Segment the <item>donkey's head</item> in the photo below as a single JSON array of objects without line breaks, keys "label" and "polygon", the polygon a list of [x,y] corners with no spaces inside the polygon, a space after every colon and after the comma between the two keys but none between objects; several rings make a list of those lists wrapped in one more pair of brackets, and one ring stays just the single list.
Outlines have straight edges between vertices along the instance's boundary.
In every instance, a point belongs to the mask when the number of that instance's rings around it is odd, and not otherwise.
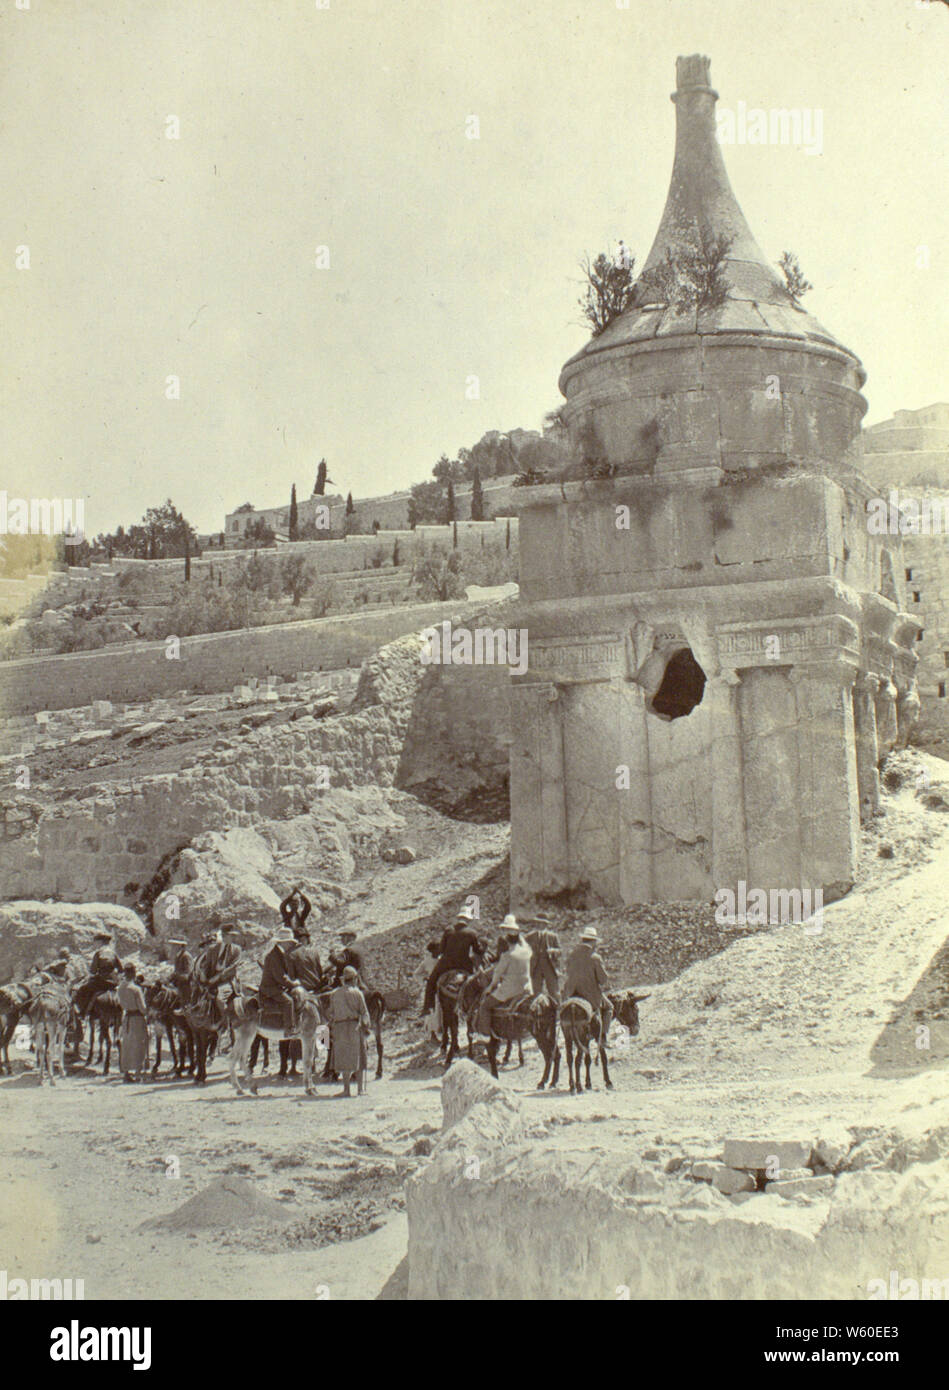
[{"label": "donkey's head", "polygon": [[649,994],[637,995],[632,988],[610,993],[607,996],[613,1008],[614,1018],[627,1028],[631,1036],[636,1036],[639,1031],[638,1003],[650,997]]}]

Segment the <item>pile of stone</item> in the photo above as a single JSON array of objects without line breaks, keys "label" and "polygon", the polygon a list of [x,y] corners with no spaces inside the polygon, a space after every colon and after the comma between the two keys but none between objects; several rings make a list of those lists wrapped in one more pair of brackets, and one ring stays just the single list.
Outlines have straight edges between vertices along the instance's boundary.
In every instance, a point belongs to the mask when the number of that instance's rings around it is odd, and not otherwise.
[{"label": "pile of stone", "polygon": [[727,1196],[762,1193],[790,1198],[806,1198],[825,1195],[833,1188],[836,1173],[846,1155],[846,1148],[820,1140],[814,1145],[810,1141],[762,1139],[726,1139],[721,1158],[701,1159],[683,1165],[682,1172],[694,1181],[708,1183]]}]

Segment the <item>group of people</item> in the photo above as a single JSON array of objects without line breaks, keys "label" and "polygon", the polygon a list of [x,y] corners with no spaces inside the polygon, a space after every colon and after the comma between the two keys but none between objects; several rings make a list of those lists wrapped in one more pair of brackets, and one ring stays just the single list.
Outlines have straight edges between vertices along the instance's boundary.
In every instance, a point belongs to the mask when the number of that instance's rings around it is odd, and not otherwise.
[{"label": "group of people", "polygon": [[[305,994],[329,994],[327,1014],[330,1027],[332,1069],[342,1075],[348,1095],[351,1076],[356,1076],[361,1089],[366,1057],[366,1037],[370,1023],[365,997],[368,988],[365,961],[355,944],[357,933],[347,926],[340,931],[340,950],[331,953],[325,969],[306,925],[312,906],[300,889],[295,887],[279,906],[285,929],[270,943],[264,956],[257,994],[261,1010],[279,1011],[285,1031],[292,1034],[297,1026],[298,1000]],[[134,963],[120,961],[111,935],[103,930],[94,935],[95,951],[84,974],[81,961],[64,949],[48,964],[34,967],[33,975],[37,983],[62,990],[65,999],[70,996],[79,1018],[88,1016],[100,995],[113,991],[122,1010],[119,1038],[121,1068],[127,1081],[142,1080],[149,1049],[148,1007],[145,976]],[[223,1018],[228,1000],[242,993],[236,976],[245,959],[238,928],[232,923],[219,923],[202,938],[193,956],[185,938],[171,938],[168,943],[174,952],[169,984],[184,1011],[199,1006],[211,1016]]]},{"label": "group of people", "polygon": [[[479,1032],[490,1034],[494,1009],[512,1005],[524,996],[544,992],[556,1003],[571,998],[584,998],[597,1013],[605,1014],[611,1009],[606,997],[608,982],[605,967],[597,950],[598,934],[594,926],[587,927],[567,958],[565,979],[561,990],[556,969],[551,967],[549,954],[533,951],[530,941],[512,913],[503,918],[494,960],[489,962],[489,943],[475,928],[473,910],[467,906],[460,909],[453,925],[445,931],[439,943],[429,948],[438,957],[426,984],[421,1017],[426,1018],[435,1008],[439,980],[450,971],[470,975],[490,965],[492,972],[482,996],[476,1025]],[[546,917],[541,913],[533,922],[542,932]]]},{"label": "group of people", "polygon": [[[326,969],[306,924],[312,905],[299,888],[294,888],[279,905],[284,928],[271,942],[263,958],[257,996],[261,1013],[275,1019],[289,1036],[298,1029],[300,1002],[308,995],[329,995],[325,1012],[331,1039],[330,1068],[342,1077],[346,1096],[353,1076],[362,1091],[370,1020],[366,1000],[369,988],[365,963],[352,927],[340,931],[341,949],[331,953]],[[594,1011],[606,1017],[610,1007],[606,996],[608,983],[595,928],[588,926],[567,958],[562,988],[548,950],[532,950],[531,942],[553,935],[541,931],[543,914],[532,923],[536,930],[526,934],[513,915],[504,917],[495,951],[476,927],[473,909],[463,906],[453,923],[429,949],[437,958],[426,985],[421,1017],[434,1011],[440,978],[452,971],[468,976],[486,968],[492,970],[481,998],[476,1025],[479,1032],[491,1035],[494,1010],[515,1005],[522,997],[545,993],[556,1003],[572,998],[584,999]],[[79,1017],[88,1015],[99,995],[113,990],[121,1007],[120,1066],[127,1080],[141,1080],[148,1059],[149,1037],[145,979],[135,963],[121,963],[109,932],[95,934],[96,949],[83,980],[74,980],[76,962],[65,949],[37,973],[48,984],[61,985],[66,995],[74,988],[73,1001]],[[201,940],[195,957],[184,938],[172,938],[169,943],[174,950],[170,983],[184,1011],[198,1005],[223,1020],[228,1000],[242,993],[237,977],[244,958],[236,925],[221,922]]]}]

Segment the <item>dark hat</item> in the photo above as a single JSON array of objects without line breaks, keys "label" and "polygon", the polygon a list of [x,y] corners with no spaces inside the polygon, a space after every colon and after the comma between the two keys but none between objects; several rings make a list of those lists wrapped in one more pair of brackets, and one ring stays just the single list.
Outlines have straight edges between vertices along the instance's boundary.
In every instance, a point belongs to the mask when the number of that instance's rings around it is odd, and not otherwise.
[{"label": "dark hat", "polygon": [[339,934],[340,938],[348,936],[355,938],[359,935],[356,929],[350,926],[345,926],[340,929]]},{"label": "dark hat", "polygon": [[111,942],[112,938],[111,933],[103,931],[96,931],[93,936],[93,940],[100,941]]}]

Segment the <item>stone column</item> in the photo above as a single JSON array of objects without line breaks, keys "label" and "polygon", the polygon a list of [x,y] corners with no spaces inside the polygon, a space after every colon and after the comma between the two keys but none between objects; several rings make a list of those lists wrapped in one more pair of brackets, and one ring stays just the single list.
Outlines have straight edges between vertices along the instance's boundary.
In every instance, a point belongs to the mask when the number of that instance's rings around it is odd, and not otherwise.
[{"label": "stone column", "polygon": [[512,834],[511,861],[511,893],[514,906],[539,891],[557,891],[568,885],[569,875],[563,760],[563,737],[556,686],[549,683],[514,683],[511,688],[511,719],[510,786]]},{"label": "stone column", "polygon": [[747,831],[745,813],[743,756],[738,693],[741,677],[738,671],[727,669],[708,679],[704,698],[710,706],[712,796],[713,814],[713,876],[716,889],[727,888],[737,892],[737,884],[748,877]]},{"label": "stone column", "polygon": [[853,698],[859,802],[863,821],[879,809],[880,799],[880,788],[878,768],[879,757],[876,722],[875,700],[880,684],[879,678],[868,672],[862,672],[854,683]]},{"label": "stone column", "polygon": [[856,665],[842,657],[836,660],[802,664],[792,669],[791,680],[796,692],[799,772],[798,815],[800,834],[802,887],[833,890],[835,896],[849,888],[856,877],[860,824],[854,708],[851,690],[857,671]]},{"label": "stone column", "polygon": [[875,706],[878,746],[878,759],[880,763],[895,746],[897,738],[897,718],[896,709],[897,689],[888,675],[881,680],[875,699]]}]

